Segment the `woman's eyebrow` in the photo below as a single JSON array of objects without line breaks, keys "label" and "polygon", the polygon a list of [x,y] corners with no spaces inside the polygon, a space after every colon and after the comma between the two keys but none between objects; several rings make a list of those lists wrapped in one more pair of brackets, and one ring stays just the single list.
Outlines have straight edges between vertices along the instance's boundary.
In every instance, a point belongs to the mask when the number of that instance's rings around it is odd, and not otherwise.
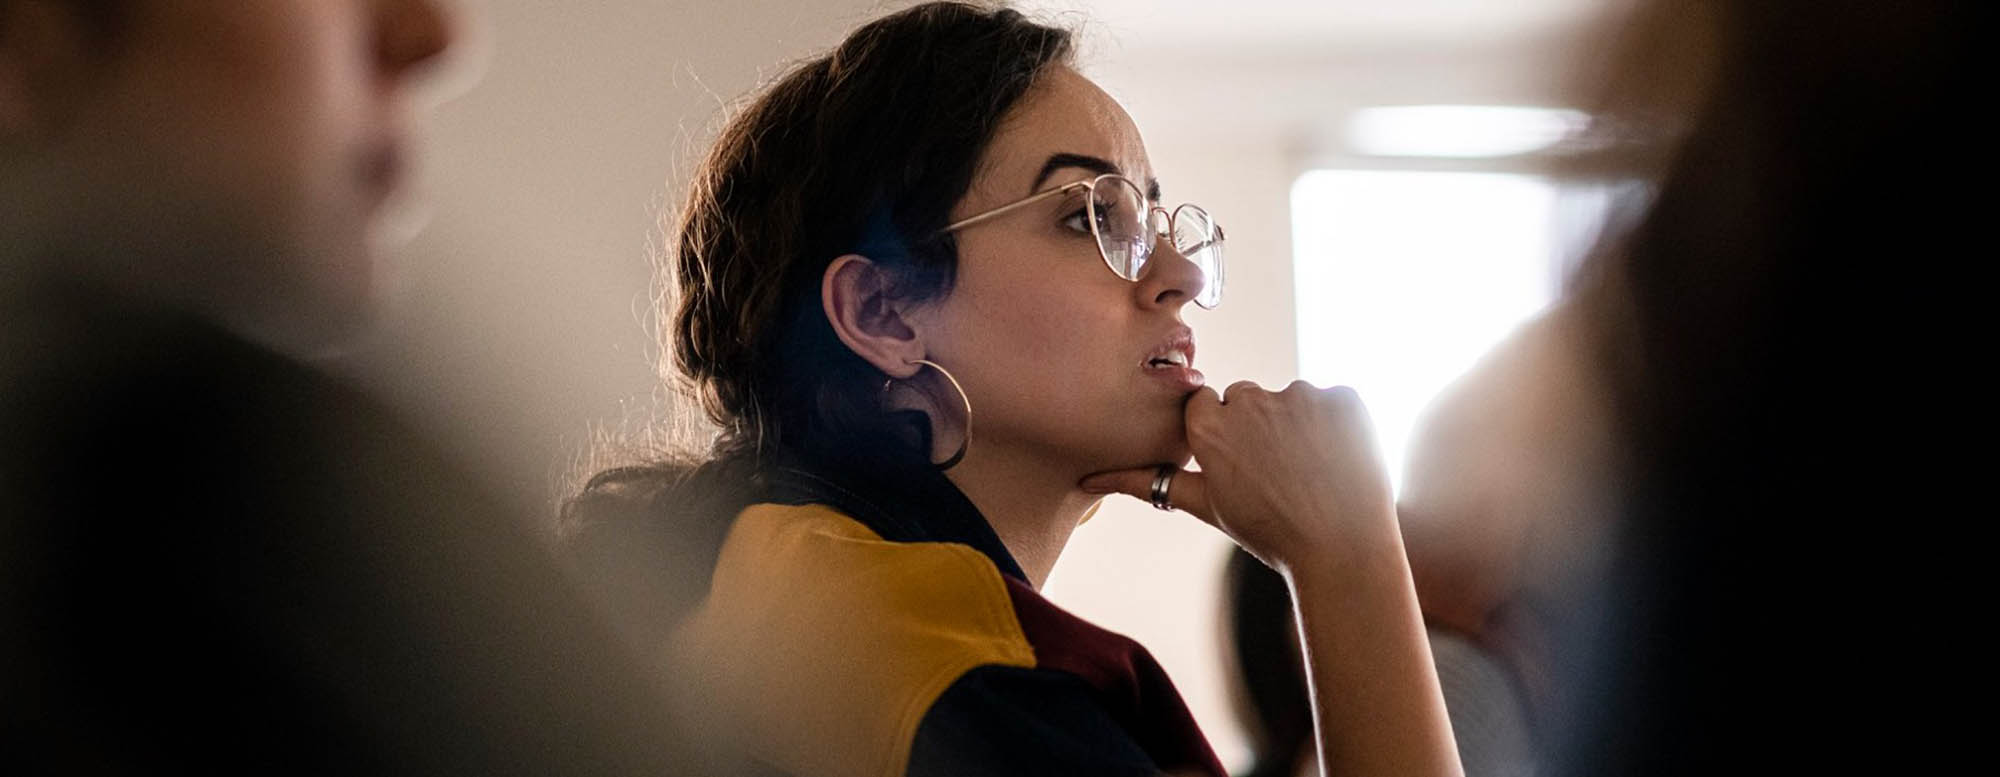
[{"label": "woman's eyebrow", "polygon": [[1038,175],[1029,188],[1029,195],[1038,192],[1049,177],[1056,171],[1067,168],[1081,168],[1097,174],[1121,174],[1120,168],[1110,161],[1094,156],[1060,152],[1051,155],[1045,162]]},{"label": "woman's eyebrow", "polygon": [[[1028,194],[1036,194],[1052,174],[1060,169],[1077,168],[1088,170],[1100,175],[1105,174],[1123,174],[1121,169],[1115,164],[1102,158],[1089,155],[1060,152],[1051,155],[1045,162],[1036,178],[1028,189]],[[1147,196],[1154,202],[1159,201],[1161,196],[1160,184],[1157,179],[1147,179]]]}]

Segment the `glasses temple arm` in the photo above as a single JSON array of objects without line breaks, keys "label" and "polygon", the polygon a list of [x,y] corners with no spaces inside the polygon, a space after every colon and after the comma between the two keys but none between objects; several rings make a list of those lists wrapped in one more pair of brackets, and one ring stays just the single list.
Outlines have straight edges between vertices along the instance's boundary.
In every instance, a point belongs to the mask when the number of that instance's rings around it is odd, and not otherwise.
[{"label": "glasses temple arm", "polygon": [[1043,191],[1007,205],[953,223],[945,227],[944,232],[951,232],[984,222],[1048,198],[1062,194],[1080,186],[1090,186],[1089,182],[1083,181]]}]

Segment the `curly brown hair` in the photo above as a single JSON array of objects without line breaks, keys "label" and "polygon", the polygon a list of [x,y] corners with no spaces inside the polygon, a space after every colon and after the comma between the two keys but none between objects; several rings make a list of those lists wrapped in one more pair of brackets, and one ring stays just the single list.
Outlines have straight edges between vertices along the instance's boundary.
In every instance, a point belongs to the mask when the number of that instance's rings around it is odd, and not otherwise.
[{"label": "curly brown hair", "polygon": [[892,278],[892,294],[920,302],[948,294],[955,277],[957,249],[945,229],[951,209],[968,191],[987,146],[1009,111],[1051,66],[1070,64],[1075,49],[1071,32],[1040,24],[1011,9],[961,2],[928,2],[881,18],[855,30],[831,52],[796,65],[730,119],[695,173],[672,233],[662,274],[675,309],[662,322],[663,351],[671,357],[667,382],[700,407],[719,432],[708,451],[598,471],[562,509],[562,528],[572,537],[618,513],[654,525],[663,513],[728,513],[727,504],[711,502],[768,453],[830,438],[858,442],[873,450],[919,456],[928,450],[928,424],[884,409],[878,394],[886,376],[838,341],[820,306],[820,278],[833,259],[850,252],[867,255]]}]

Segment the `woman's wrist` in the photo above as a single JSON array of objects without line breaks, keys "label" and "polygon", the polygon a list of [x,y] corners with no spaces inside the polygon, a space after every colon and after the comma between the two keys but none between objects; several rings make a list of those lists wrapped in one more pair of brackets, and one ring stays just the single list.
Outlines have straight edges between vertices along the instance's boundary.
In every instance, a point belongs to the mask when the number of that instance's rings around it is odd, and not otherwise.
[{"label": "woman's wrist", "polygon": [[1280,571],[1289,576],[1302,573],[1320,578],[1339,570],[1367,570],[1392,562],[1399,566],[1407,566],[1400,529],[1393,508],[1384,508],[1365,518],[1352,514],[1315,516],[1291,525],[1318,529],[1303,534],[1283,544],[1274,555]]},{"label": "woman's wrist", "polygon": [[1282,557],[1279,570],[1294,589],[1305,588],[1314,590],[1335,589],[1349,590],[1374,582],[1394,580],[1408,586],[1410,578],[1409,566],[1400,534],[1393,521],[1387,521],[1385,527],[1356,531],[1302,541],[1295,546],[1292,552]]},{"label": "woman's wrist", "polygon": [[1409,567],[1397,531],[1375,534],[1353,533],[1330,552],[1303,554],[1285,573],[1296,606],[1301,641],[1319,715],[1318,727],[1329,772],[1365,774],[1460,774]]}]

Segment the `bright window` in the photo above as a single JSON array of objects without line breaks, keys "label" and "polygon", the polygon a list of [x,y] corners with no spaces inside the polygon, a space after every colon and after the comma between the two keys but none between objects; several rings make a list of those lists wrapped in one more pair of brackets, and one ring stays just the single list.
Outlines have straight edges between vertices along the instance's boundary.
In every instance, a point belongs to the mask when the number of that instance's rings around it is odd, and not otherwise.
[{"label": "bright window", "polygon": [[1319,386],[1344,384],[1356,388],[1371,411],[1381,451],[1399,491],[1410,439],[1420,414],[1439,392],[1500,340],[1554,300],[1564,269],[1602,213],[1603,192],[1564,190],[1548,178],[1519,174],[1413,171],[1314,170],[1297,179],[1292,192],[1300,362],[1303,378]]}]

